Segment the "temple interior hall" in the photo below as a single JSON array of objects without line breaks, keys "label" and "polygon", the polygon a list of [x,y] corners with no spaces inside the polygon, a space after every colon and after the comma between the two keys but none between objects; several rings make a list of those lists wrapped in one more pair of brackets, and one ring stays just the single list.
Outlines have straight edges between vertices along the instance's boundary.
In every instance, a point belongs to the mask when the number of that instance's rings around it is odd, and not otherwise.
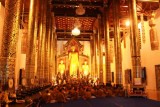
[{"label": "temple interior hall", "polygon": [[[45,99],[47,95],[50,96],[54,93],[61,93],[76,90],[81,98],[86,100],[90,94],[95,97],[114,96],[129,97],[142,97],[151,99],[155,101],[160,101],[160,18],[160,0],[0,0],[0,102],[9,103],[13,101],[16,102],[33,102],[28,96],[38,99],[37,96],[43,100],[42,102],[49,103],[54,101],[65,102],[78,98],[71,95],[73,94],[67,94],[67,97],[59,100],[56,95],[52,98]],[[83,87],[88,96],[84,95],[80,95],[81,87]],[[100,91],[102,94],[99,95]]]}]

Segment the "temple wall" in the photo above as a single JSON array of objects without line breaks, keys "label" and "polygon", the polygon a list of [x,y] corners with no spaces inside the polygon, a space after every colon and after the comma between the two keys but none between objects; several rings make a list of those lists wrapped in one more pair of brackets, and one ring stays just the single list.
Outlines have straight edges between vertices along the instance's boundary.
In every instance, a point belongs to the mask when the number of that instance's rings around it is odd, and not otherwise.
[{"label": "temple wall", "polygon": [[126,43],[126,47],[124,47],[124,39],[121,44],[122,49],[121,47],[122,52],[121,50],[122,54],[122,74],[123,78],[122,79],[122,83],[125,84],[125,70],[128,69],[132,69],[132,62],[131,58],[130,43],[130,33],[128,32],[125,37]]},{"label": "temple wall", "polygon": [[[156,65],[160,64],[160,47],[159,50],[151,50],[150,40],[150,36],[149,33],[150,27],[147,20],[146,22],[145,20],[144,24],[145,30],[145,39],[146,39],[145,43],[143,43],[142,38],[141,36],[141,65],[142,67],[146,67],[146,71],[147,81],[146,89],[151,90],[156,90],[156,82],[155,69],[155,65]],[[125,69],[132,69],[131,55],[130,48],[130,39],[128,35],[126,38],[126,48],[124,48],[124,42],[123,40],[121,45],[122,49],[122,69],[123,75],[122,73],[123,77],[123,84],[125,84]],[[159,40],[159,44],[160,42],[160,32],[158,32],[158,31],[160,27],[160,22],[159,24],[160,16],[158,13],[159,18],[158,16],[155,21],[156,21],[156,27]],[[113,72],[114,69],[113,66],[114,68],[114,63],[113,62],[111,67]]]},{"label": "temple wall", "polygon": [[144,43],[140,44],[142,45],[141,54],[141,65],[145,67],[146,67],[147,77],[147,87],[145,88],[152,90],[156,90],[156,84],[155,69],[155,65],[156,65],[160,64],[160,34],[159,30],[160,26],[159,19],[160,21],[160,17],[157,17],[155,21],[156,21],[156,26],[159,42],[159,50],[151,50],[150,41],[150,37],[149,32],[150,28],[148,22],[145,22],[145,33],[146,41],[145,45]]},{"label": "temple wall", "polygon": [[24,57],[21,57],[21,42],[22,34],[22,30],[19,30],[18,41],[16,49],[16,61],[15,74],[15,81],[16,79],[15,83],[15,87],[18,88],[19,75],[20,73],[19,74],[22,64],[23,64],[22,61],[26,61],[22,58]]}]

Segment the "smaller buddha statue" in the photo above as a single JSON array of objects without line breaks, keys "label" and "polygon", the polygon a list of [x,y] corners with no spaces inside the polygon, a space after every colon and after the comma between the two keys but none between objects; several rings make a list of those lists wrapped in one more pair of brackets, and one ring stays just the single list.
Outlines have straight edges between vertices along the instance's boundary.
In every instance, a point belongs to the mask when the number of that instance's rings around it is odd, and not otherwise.
[{"label": "smaller buddha statue", "polygon": [[88,76],[89,72],[89,67],[87,61],[84,61],[84,62],[83,66],[82,64],[83,76]]},{"label": "smaller buddha statue", "polygon": [[58,66],[58,73],[59,71],[61,75],[63,75],[65,71],[65,65],[63,60],[60,60],[60,62]]}]

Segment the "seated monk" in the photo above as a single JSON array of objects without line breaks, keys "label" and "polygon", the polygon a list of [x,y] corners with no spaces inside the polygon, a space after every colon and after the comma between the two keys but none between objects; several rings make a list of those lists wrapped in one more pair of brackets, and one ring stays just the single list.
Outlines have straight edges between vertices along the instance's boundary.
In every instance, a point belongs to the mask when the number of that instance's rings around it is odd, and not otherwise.
[{"label": "seated monk", "polygon": [[79,96],[81,96],[81,97],[85,94],[85,90],[81,87],[80,86],[79,92]]},{"label": "seated monk", "polygon": [[1,91],[0,92],[0,101],[2,99],[2,95],[3,95]]},{"label": "seated monk", "polygon": [[2,100],[3,101],[6,103],[10,103],[11,102],[8,97],[8,93],[6,92],[4,92]]},{"label": "seated monk", "polygon": [[42,102],[46,103],[50,103],[50,102],[52,99],[51,92],[50,94],[49,90],[48,90],[42,94]]},{"label": "seated monk", "polygon": [[77,100],[79,96],[78,89],[76,88],[72,88],[70,92],[71,96],[72,101],[73,100]]},{"label": "seated monk", "polygon": [[66,102],[66,98],[62,92],[60,90],[57,94],[56,92],[56,101],[59,102]]},{"label": "seated monk", "polygon": [[83,96],[81,97],[85,100],[90,99],[91,98],[91,94],[90,90],[86,89],[86,90]]},{"label": "seated monk", "polygon": [[100,97],[98,98],[105,97],[106,96],[103,90],[104,89],[98,89],[97,92],[96,97]]}]

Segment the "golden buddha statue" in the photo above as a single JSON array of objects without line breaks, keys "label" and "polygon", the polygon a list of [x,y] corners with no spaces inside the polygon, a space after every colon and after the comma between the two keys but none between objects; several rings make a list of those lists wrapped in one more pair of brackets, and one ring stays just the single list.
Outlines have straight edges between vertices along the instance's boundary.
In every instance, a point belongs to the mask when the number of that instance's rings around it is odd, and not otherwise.
[{"label": "golden buddha statue", "polygon": [[59,71],[61,75],[63,75],[65,71],[65,65],[63,61],[64,60],[60,60],[60,62],[58,66],[58,73]]},{"label": "golden buddha statue", "polygon": [[79,68],[79,61],[78,52],[75,51],[75,46],[72,46],[71,48],[71,52],[69,52],[69,70],[70,76],[75,77],[77,77],[77,73]]},{"label": "golden buddha statue", "polygon": [[82,66],[83,74],[83,76],[87,76],[89,73],[89,67],[87,62],[86,60]]}]

